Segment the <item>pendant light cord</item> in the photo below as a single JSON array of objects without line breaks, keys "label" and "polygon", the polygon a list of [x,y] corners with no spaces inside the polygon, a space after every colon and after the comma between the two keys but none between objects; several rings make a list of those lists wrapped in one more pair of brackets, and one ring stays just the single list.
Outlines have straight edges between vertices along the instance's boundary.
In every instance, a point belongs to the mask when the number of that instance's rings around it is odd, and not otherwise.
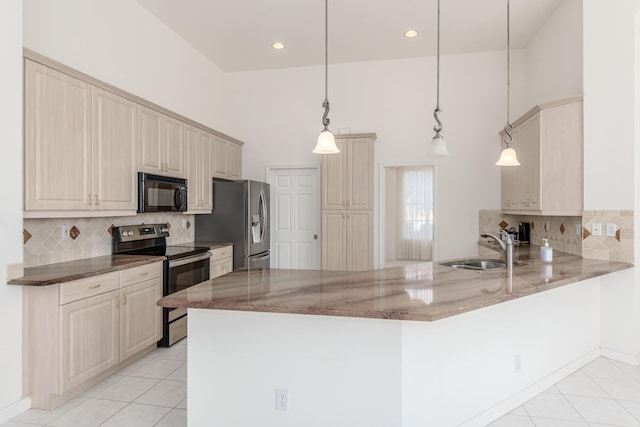
[{"label": "pendant light cord", "polygon": [[329,110],[328,91],[328,0],[325,0],[325,97],[324,101],[322,105],[325,109],[322,120],[324,130],[328,130],[328,126],[331,120],[328,117]]},{"label": "pendant light cord", "polygon": [[510,122],[510,108],[509,110],[510,100],[510,0],[507,0],[507,122],[504,129],[507,137],[506,138],[507,147],[509,147],[513,139],[510,132],[513,128]]},{"label": "pendant light cord", "polygon": [[436,132],[436,136],[439,136],[439,134],[442,129],[442,123],[439,118],[439,114],[441,111],[439,105],[439,98],[440,76],[440,0],[438,0],[437,3],[437,99],[436,108],[434,111],[434,117],[437,123],[434,127],[434,131]]}]

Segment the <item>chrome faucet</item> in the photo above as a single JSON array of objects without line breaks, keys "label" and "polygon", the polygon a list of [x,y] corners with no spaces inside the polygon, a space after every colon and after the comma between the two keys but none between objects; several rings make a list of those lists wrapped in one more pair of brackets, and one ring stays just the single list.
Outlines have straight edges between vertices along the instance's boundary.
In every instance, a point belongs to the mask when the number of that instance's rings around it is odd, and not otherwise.
[{"label": "chrome faucet", "polygon": [[492,234],[481,234],[481,237],[486,238],[492,238],[497,241],[505,255],[505,262],[507,270],[512,270],[513,266],[513,241],[510,234],[503,229],[499,232],[506,237],[506,242],[503,241],[498,237]]}]

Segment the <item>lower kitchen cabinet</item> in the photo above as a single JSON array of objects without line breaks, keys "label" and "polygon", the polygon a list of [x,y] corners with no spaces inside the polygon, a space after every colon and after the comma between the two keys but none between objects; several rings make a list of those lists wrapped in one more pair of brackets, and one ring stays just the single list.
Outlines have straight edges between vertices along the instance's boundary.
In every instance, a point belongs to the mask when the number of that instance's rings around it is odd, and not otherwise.
[{"label": "lower kitchen cabinet", "polygon": [[326,270],[349,271],[361,271],[373,269],[373,212],[369,210],[322,210],[322,269]]},{"label": "lower kitchen cabinet", "polygon": [[56,407],[155,348],[161,334],[162,311],[155,302],[162,297],[162,261],[145,265],[68,282],[44,286],[25,287],[23,296],[24,312],[24,362],[25,394],[30,395],[33,408],[49,410]]},{"label": "lower kitchen cabinet", "polygon": [[223,275],[229,273],[233,270],[233,245],[223,247],[210,250],[211,255],[210,264],[210,278],[212,279]]}]

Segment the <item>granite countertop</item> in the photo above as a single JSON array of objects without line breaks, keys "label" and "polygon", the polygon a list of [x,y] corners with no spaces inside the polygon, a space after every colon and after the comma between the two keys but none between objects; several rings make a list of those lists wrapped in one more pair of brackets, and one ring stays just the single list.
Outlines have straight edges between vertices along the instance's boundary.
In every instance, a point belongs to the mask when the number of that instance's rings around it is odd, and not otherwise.
[{"label": "granite countertop", "polygon": [[234,244],[232,242],[220,241],[195,241],[193,245],[198,246],[208,247],[212,250],[232,245]]},{"label": "granite countertop", "polygon": [[10,280],[6,283],[14,285],[37,286],[43,286],[80,279],[134,267],[150,263],[164,260],[164,256],[120,255],[108,255],[103,256],[58,263],[51,264],[34,267],[25,268],[23,277]]},{"label": "granite countertop", "polygon": [[[633,264],[584,259],[580,257],[554,250],[553,264],[540,263],[538,246],[518,246],[513,259],[529,264],[515,267],[510,275],[506,269],[479,271],[456,269],[429,262],[362,272],[338,272],[334,271],[269,269],[239,270],[167,296],[158,301],[158,305],[166,307],[178,307],[321,315],[425,321],[432,321],[574,283],[579,281],[634,267]],[[495,258],[502,258],[497,252]]]}]

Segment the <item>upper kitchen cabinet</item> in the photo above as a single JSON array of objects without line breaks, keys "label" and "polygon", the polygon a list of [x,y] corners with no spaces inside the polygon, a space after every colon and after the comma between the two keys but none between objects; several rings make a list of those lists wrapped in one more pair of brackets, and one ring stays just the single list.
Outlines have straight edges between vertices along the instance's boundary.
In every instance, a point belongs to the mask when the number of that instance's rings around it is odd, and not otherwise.
[{"label": "upper kitchen cabinet", "polygon": [[187,214],[198,213],[211,213],[212,207],[212,174],[211,165],[214,136],[193,126],[187,125],[185,129],[186,168],[188,181],[188,193]]},{"label": "upper kitchen cabinet", "polygon": [[213,173],[213,177],[233,180],[241,179],[242,173],[242,147],[241,143],[229,140],[216,136],[214,139],[214,148],[212,161]]},{"label": "upper kitchen cabinet", "polygon": [[136,130],[136,104],[124,98],[93,86],[78,79],[30,60],[25,60],[25,136],[24,205],[25,217],[48,217],[53,212],[62,211],[66,212],[107,211],[111,214],[116,212],[131,214],[136,208],[135,172],[137,147]]},{"label": "upper kitchen cabinet", "polygon": [[[583,107],[582,97],[574,97],[537,106],[515,121],[513,125],[513,147],[516,151],[521,166],[511,167],[502,167],[502,209],[504,213],[538,215],[581,215],[583,208]],[[504,130],[500,136],[504,139]]]},{"label": "upper kitchen cabinet", "polygon": [[376,138],[376,134],[354,134],[352,135],[336,135],[335,140],[340,152],[336,154],[324,155],[322,163],[322,209],[348,209],[352,210],[373,209],[373,143]]},{"label": "upper kitchen cabinet", "polygon": [[139,171],[160,175],[182,178],[186,177],[184,155],[185,123],[174,118],[147,107],[139,105],[138,110],[139,165]]}]

